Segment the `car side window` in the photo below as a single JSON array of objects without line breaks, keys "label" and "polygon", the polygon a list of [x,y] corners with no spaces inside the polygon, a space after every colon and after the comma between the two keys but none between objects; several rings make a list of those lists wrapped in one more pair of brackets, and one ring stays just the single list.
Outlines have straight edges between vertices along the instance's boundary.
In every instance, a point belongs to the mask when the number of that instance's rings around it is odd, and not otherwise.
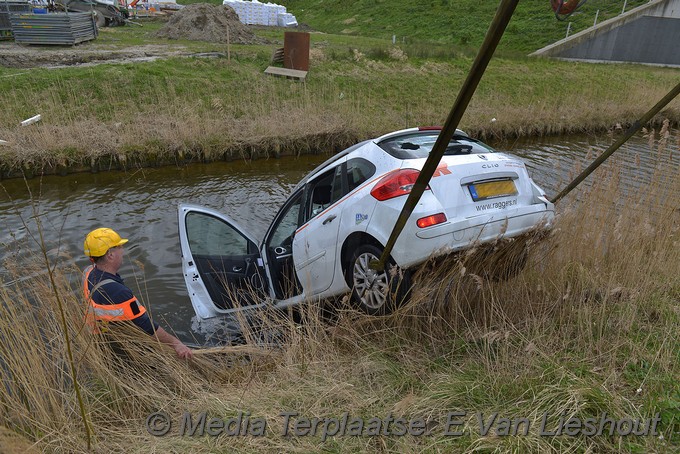
[{"label": "car side window", "polygon": [[329,207],[343,196],[342,181],[342,166],[339,165],[335,168],[328,171],[310,183],[309,192],[310,195],[308,207],[307,220],[311,219],[318,215]]},{"label": "car side window", "polygon": [[186,230],[190,249],[193,255],[212,256],[240,256],[248,254],[248,240],[233,227],[221,220],[211,215],[198,212],[189,212],[186,217]]},{"label": "car side window", "polygon": [[299,217],[302,198],[302,192],[300,192],[287,207],[287,211],[279,218],[272,234],[271,234],[268,246],[270,247],[285,246],[292,244],[293,235],[299,225]]},{"label": "car side window", "polygon": [[347,164],[347,171],[348,191],[351,192],[362,184],[374,175],[376,170],[375,166],[370,162],[362,158],[356,158],[348,161]]}]

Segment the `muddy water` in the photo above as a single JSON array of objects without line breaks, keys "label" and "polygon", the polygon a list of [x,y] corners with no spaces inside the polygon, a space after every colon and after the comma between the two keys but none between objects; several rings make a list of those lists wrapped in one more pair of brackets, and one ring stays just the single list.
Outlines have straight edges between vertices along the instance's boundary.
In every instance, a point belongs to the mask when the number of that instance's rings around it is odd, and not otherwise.
[{"label": "muddy water", "polygon": [[[31,204],[31,193],[42,224],[50,256],[67,265],[76,265],[82,268],[88,264],[82,252],[83,238],[88,231],[101,226],[110,226],[130,240],[126,250],[127,257],[120,272],[128,284],[165,326],[170,325],[183,340],[192,341],[195,335],[191,330],[191,320],[194,314],[186,292],[181,271],[176,208],[179,202],[191,202],[220,210],[249,228],[256,237],[262,237],[271,219],[297,182],[329,155],[314,155],[247,162],[226,162],[93,174],[75,174],[63,177],[53,176],[28,181],[8,180],[1,182],[0,197],[0,258],[25,257],[37,248],[30,238],[36,227],[34,210]],[[512,143],[494,144],[497,149],[511,151],[525,160],[535,181],[549,194],[554,194],[566,184],[569,172],[577,161],[583,162],[588,151],[601,152],[615,140],[608,136],[595,137],[556,137],[516,141]],[[626,173],[643,177],[650,171],[651,153],[646,139],[637,136],[612,158],[623,167]],[[13,280],[4,265],[0,270],[0,277],[6,286]],[[671,141],[677,155],[677,137]]]}]

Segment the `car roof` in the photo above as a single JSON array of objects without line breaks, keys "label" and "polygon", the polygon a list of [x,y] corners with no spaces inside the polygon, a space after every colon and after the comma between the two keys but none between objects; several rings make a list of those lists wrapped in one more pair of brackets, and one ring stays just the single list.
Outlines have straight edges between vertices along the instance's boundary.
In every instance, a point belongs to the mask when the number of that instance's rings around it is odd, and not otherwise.
[{"label": "car roof", "polygon": [[[346,156],[352,152],[370,142],[380,143],[385,140],[404,135],[416,133],[429,134],[438,134],[442,131],[440,127],[422,127],[420,128],[410,128],[391,132],[377,138],[365,140],[353,145],[346,149],[336,154],[318,166],[304,177],[295,187],[293,192],[305,185],[308,181],[319,173],[323,169]],[[455,134],[468,137],[467,133],[457,128]]]},{"label": "car roof", "polygon": [[[388,133],[373,140],[377,143],[379,143],[385,140],[397,137],[403,135],[409,135],[415,133],[420,133],[424,135],[430,135],[434,134],[439,135],[441,132],[442,128],[437,126],[430,127],[426,127],[410,128],[396,131]],[[463,131],[457,128],[454,135],[468,137],[468,134]]]}]

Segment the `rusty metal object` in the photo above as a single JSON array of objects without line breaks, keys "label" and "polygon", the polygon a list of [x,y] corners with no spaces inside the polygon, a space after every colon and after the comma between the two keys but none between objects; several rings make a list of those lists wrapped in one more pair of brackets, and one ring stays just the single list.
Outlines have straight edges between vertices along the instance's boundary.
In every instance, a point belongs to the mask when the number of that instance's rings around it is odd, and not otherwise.
[{"label": "rusty metal object", "polygon": [[310,34],[305,32],[284,32],[284,68],[307,71],[309,70],[309,60],[310,38]]}]

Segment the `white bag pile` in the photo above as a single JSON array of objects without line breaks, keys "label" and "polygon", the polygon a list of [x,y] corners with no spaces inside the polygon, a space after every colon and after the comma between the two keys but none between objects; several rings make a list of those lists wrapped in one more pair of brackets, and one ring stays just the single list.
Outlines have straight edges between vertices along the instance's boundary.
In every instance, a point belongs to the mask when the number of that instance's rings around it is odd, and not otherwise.
[{"label": "white bag pile", "polygon": [[293,27],[298,25],[297,21],[294,15],[286,12],[286,8],[280,5],[271,3],[264,4],[256,0],[249,1],[241,0],[223,0],[223,4],[229,6],[234,9],[242,23],[248,25],[256,25]]}]

